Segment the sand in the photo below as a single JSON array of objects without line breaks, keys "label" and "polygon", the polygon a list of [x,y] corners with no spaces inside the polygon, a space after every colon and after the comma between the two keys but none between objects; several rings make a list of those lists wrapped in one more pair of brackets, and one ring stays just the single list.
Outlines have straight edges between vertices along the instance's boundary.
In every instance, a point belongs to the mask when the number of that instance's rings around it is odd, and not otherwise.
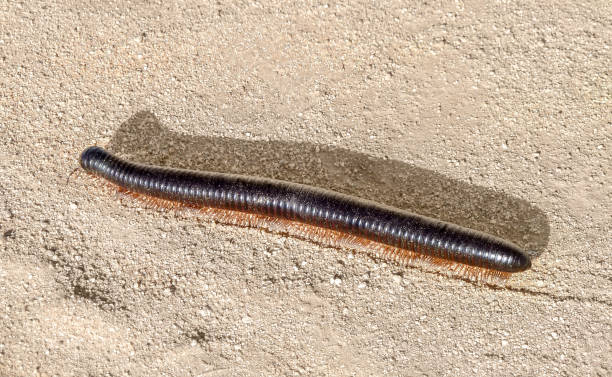
[{"label": "sand", "polygon": [[[309,2],[156,2],[2,2],[0,9],[0,317],[0,376],[258,376],[262,375],[399,376],[612,376],[611,127],[612,6],[608,2],[543,1],[517,2],[428,1],[342,4]],[[260,175],[326,187],[492,233],[524,246],[533,257],[533,269],[513,277],[504,289],[447,277],[291,237],[206,221],[191,213],[154,210],[101,189],[84,174],[73,174],[79,153],[89,145],[101,145],[129,159],[163,165]]]}]

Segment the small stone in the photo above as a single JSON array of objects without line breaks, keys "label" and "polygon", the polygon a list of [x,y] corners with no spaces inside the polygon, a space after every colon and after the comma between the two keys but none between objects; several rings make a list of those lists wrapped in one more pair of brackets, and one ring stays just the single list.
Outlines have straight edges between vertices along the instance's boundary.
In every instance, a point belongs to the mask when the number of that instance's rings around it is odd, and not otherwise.
[{"label": "small stone", "polygon": [[558,339],[559,337],[559,336],[556,332],[552,332],[551,335],[552,338],[554,339]]}]

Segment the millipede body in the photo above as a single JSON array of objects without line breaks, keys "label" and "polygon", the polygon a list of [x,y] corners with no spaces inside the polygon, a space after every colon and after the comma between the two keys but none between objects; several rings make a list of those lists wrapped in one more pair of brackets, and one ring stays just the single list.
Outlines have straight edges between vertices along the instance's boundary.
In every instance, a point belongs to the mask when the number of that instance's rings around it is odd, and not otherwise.
[{"label": "millipede body", "polygon": [[523,271],[531,267],[531,260],[516,244],[487,234],[366,200],[311,186],[264,178],[212,172],[195,171],[148,165],[126,161],[94,145],[83,151],[80,157],[80,164],[88,172],[113,184],[121,191],[142,199],[161,205],[195,208],[210,212],[224,213],[225,218],[231,217],[240,220],[233,222],[255,226],[275,223],[275,229],[282,231],[285,225],[313,234],[347,240],[351,243],[373,248],[378,254],[399,262],[425,261],[444,266],[472,277],[509,277],[511,273]]}]

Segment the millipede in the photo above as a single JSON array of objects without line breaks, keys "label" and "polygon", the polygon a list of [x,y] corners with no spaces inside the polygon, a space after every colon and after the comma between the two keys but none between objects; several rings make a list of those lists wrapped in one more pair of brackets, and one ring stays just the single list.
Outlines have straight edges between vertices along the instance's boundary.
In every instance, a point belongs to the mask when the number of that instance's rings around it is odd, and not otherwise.
[{"label": "millipede", "polygon": [[527,254],[512,242],[481,232],[356,197],[312,186],[261,177],[181,169],[143,164],[127,161],[96,145],[84,150],[80,156],[80,166],[92,176],[103,179],[120,192],[155,206],[165,208],[192,208],[209,215],[218,222],[246,226],[263,228],[272,232],[292,234],[337,247],[347,247],[372,253],[377,256],[402,265],[428,265],[438,267],[438,271],[449,271],[465,279],[490,282],[509,278],[513,273],[525,271],[531,267],[531,261]]}]

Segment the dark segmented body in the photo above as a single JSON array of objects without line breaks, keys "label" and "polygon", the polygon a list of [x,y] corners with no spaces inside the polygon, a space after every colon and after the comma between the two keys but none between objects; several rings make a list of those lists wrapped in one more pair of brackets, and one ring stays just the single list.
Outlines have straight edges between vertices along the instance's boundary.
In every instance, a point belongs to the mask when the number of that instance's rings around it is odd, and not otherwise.
[{"label": "dark segmented body", "polygon": [[529,257],[515,244],[486,234],[398,209],[327,190],[294,183],[255,177],[209,172],[202,172],[146,165],[125,161],[96,146],[87,148],[81,155],[80,164],[85,170],[103,178],[129,191],[153,197],[182,203],[189,206],[218,208],[294,221],[348,234],[431,257],[495,271],[512,273],[527,270],[531,265]]}]

